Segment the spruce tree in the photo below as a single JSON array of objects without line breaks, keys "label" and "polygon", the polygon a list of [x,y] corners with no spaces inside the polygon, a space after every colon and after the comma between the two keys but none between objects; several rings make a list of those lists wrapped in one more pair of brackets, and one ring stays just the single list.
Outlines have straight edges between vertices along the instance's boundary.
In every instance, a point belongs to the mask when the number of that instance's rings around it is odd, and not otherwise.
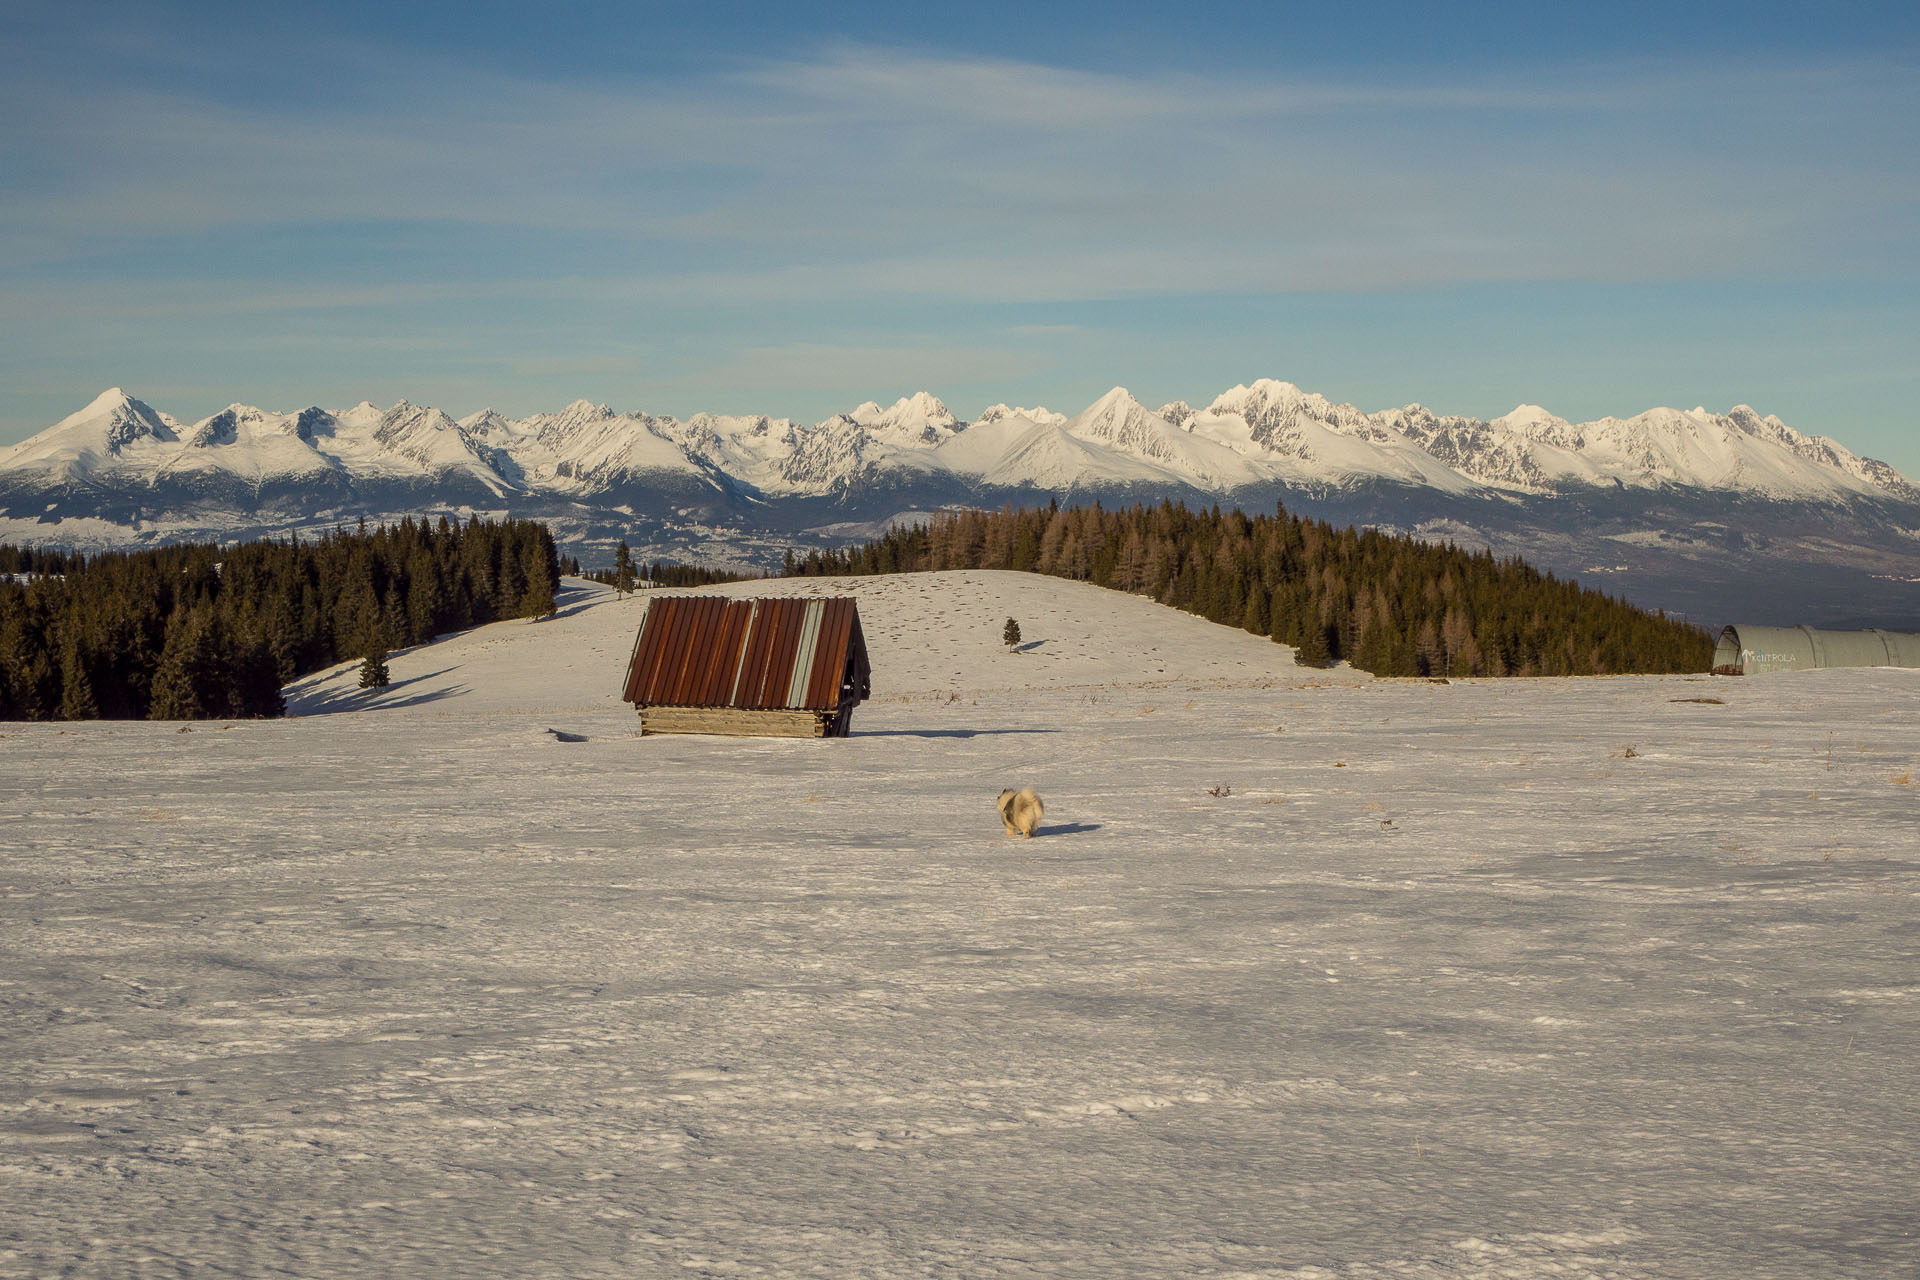
[{"label": "spruce tree", "polygon": [[1323,668],[1332,664],[1332,658],[1327,642],[1326,628],[1316,623],[1311,623],[1304,629],[1301,641],[1296,649],[1295,659],[1296,665]]},{"label": "spruce tree", "polygon": [[1010,650],[1014,650],[1020,645],[1022,637],[1020,627],[1016,620],[1010,617],[1006,621],[1002,635],[1003,642]]},{"label": "spruce tree", "polygon": [[379,641],[375,640],[369,644],[359,675],[359,688],[366,690],[375,690],[387,688],[390,683],[390,676],[386,660],[386,650]]},{"label": "spruce tree", "polygon": [[196,676],[204,661],[205,628],[196,614],[183,608],[175,611],[167,622],[166,637],[152,682],[148,718],[155,720],[184,720],[206,718],[208,711],[203,702]]},{"label": "spruce tree", "polygon": [[29,666],[43,655],[43,641],[29,629],[26,613],[26,591],[12,584],[0,582],[0,717],[11,720],[39,719],[34,713],[37,702],[28,673]]},{"label": "spruce tree", "polygon": [[236,644],[232,665],[231,715],[253,719],[283,716],[285,707],[279,674],[279,665],[272,645],[266,637],[255,634]]},{"label": "spruce tree", "polygon": [[531,619],[538,619],[550,616],[557,612],[557,601],[552,583],[543,576],[538,576],[528,581],[520,597],[518,615]]},{"label": "spruce tree", "polygon": [[[617,594],[623,597],[635,591],[637,582],[633,558],[628,543],[624,539],[618,544],[615,557],[613,585]],[[787,573],[791,576],[792,552],[787,553]]]},{"label": "spruce tree", "polygon": [[83,656],[77,644],[70,641],[65,648],[62,658],[62,693],[58,714],[63,720],[88,720],[98,718],[99,708],[93,693],[92,684]]},{"label": "spruce tree", "polygon": [[517,615],[535,619],[550,616],[557,612],[558,560],[554,546],[542,527],[524,523],[515,527],[519,535],[507,552],[507,559],[519,565],[521,587],[517,597]]}]

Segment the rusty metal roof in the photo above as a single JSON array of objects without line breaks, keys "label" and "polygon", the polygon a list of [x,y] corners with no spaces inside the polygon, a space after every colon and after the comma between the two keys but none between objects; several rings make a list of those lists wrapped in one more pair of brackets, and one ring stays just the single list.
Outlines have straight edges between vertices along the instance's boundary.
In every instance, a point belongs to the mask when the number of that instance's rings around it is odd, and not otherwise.
[{"label": "rusty metal roof", "polygon": [[854,598],[730,600],[720,596],[656,597],[650,601],[635,643],[624,693],[625,700],[640,706],[721,707],[754,710],[769,709],[834,710],[841,705],[843,683],[852,676],[851,702],[867,696],[869,665]]}]

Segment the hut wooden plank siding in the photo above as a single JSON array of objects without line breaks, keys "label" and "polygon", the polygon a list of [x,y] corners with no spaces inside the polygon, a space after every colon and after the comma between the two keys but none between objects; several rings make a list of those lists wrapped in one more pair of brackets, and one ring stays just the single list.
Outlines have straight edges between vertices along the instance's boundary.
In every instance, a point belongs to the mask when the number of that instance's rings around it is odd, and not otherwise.
[{"label": "hut wooden plank siding", "polygon": [[624,696],[640,713],[643,734],[673,732],[811,737],[847,736],[852,708],[870,694],[870,665],[855,602],[852,598],[734,600],[713,596],[653,598],[645,612],[630,663]]}]

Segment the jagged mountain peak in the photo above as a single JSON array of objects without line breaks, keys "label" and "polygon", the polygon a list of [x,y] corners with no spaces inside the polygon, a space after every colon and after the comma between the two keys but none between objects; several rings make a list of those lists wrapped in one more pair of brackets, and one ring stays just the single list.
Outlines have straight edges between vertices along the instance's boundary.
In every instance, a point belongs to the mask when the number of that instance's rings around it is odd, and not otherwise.
[{"label": "jagged mountain peak", "polygon": [[1352,406],[1334,403],[1318,393],[1308,393],[1290,382],[1264,378],[1238,385],[1220,394],[1209,404],[1207,413],[1220,416],[1233,415],[1244,420],[1253,440],[1281,452],[1299,456],[1307,446],[1302,426],[1322,427],[1350,435],[1364,435],[1370,426],[1368,416]]},{"label": "jagged mountain peak", "polygon": [[356,404],[333,415],[336,423],[350,434],[369,434],[379,427],[388,411],[375,405],[370,401],[364,399]]},{"label": "jagged mountain peak", "polygon": [[234,404],[194,425],[183,437],[184,443],[191,448],[204,448],[233,443],[237,438],[237,423],[247,410],[245,406]]},{"label": "jagged mountain peak", "polygon": [[1226,490],[1261,482],[1261,465],[1249,456],[1249,452],[1215,432],[1200,433],[1173,423],[1146,407],[1124,387],[1115,387],[1065,424],[1061,431],[1077,439],[1097,444],[1129,458],[1146,461],[1184,478],[1191,487],[1207,490]]},{"label": "jagged mountain peak", "polygon": [[511,437],[516,434],[512,421],[491,406],[456,420],[456,426],[470,434],[490,439]]},{"label": "jagged mountain peak", "polygon": [[97,396],[84,408],[63,420],[52,429],[56,432],[75,430],[82,432],[101,431],[107,451],[116,453],[142,436],[168,442],[176,438],[176,423],[147,404],[118,387],[111,387]]},{"label": "jagged mountain peak", "polygon": [[178,442],[178,423],[118,387],[111,387],[49,428],[0,452],[0,469],[34,472],[71,479],[88,476],[101,469],[110,469],[130,459],[131,455]]},{"label": "jagged mountain peak", "polygon": [[425,436],[443,433],[458,433],[457,425],[442,411],[436,408],[414,405],[407,401],[402,400],[383,413],[374,434],[377,441],[390,447],[399,447],[408,442],[416,442]]},{"label": "jagged mountain peak", "polygon": [[[1565,419],[1561,418],[1540,406],[1522,402],[1506,414],[1492,420],[1493,423],[1514,429],[1524,429],[1537,426],[1565,427],[1569,425]],[[1409,410],[1415,410],[1420,406],[1409,406]]]},{"label": "jagged mountain peak", "polygon": [[112,386],[102,391],[75,415],[96,416],[107,413],[120,406],[138,403],[120,386]]},{"label": "jagged mountain peak", "polygon": [[1244,391],[1264,399],[1281,401],[1307,399],[1318,393],[1308,393],[1296,384],[1286,380],[1270,378],[1258,378],[1243,387],[1237,387],[1224,394],[1231,395],[1236,391]]},{"label": "jagged mountain peak", "polygon": [[1029,408],[1013,407],[1003,403],[996,403],[983,410],[974,421],[974,425],[988,424],[1010,419],[1023,419],[1029,422],[1053,425],[1064,425],[1069,419],[1067,415],[1039,406]]},{"label": "jagged mountain peak", "polygon": [[858,425],[877,437],[901,444],[937,444],[964,426],[941,400],[927,391],[922,391],[898,399],[891,407],[883,408],[875,401],[867,401],[839,417]]},{"label": "jagged mountain peak", "polygon": [[274,413],[245,403],[235,402],[189,428],[182,436],[186,444],[195,447],[234,443],[243,426],[280,434],[297,435],[302,418],[318,410],[308,410],[298,414]]},{"label": "jagged mountain peak", "polygon": [[1138,408],[1144,410],[1145,406],[1123,385],[1115,385],[1100,396],[1084,411],[1081,416]]},{"label": "jagged mountain peak", "polygon": [[1176,400],[1161,406],[1156,412],[1159,417],[1176,426],[1184,427],[1191,421],[1195,414],[1193,407],[1184,400]]},{"label": "jagged mountain peak", "polygon": [[889,418],[912,416],[951,421],[956,420],[944,402],[930,392],[923,390],[898,399],[890,406],[883,409],[876,401],[867,400],[846,415],[857,421],[866,422]]},{"label": "jagged mountain peak", "polygon": [[553,416],[558,421],[577,423],[603,421],[613,419],[616,415],[609,405],[582,398],[571,402]]},{"label": "jagged mountain peak", "polygon": [[1239,384],[1219,394],[1208,406],[1209,411],[1221,413],[1230,412],[1245,413],[1250,406],[1266,407],[1283,406],[1289,407],[1312,403],[1327,404],[1325,398],[1315,393],[1307,393],[1293,383],[1269,378],[1261,378],[1247,384]]},{"label": "jagged mountain peak", "polygon": [[1114,443],[1126,441],[1138,444],[1175,428],[1150,410],[1124,387],[1115,386],[1067,422],[1067,430],[1075,436]]}]

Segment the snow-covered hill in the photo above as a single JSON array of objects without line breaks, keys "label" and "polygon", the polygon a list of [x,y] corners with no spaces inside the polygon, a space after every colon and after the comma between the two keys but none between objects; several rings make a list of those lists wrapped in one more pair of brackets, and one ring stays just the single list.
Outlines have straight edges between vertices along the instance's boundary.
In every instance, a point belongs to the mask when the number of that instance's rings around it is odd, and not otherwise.
[{"label": "snow-covered hill", "polygon": [[[809,578],[751,580],[699,591],[739,598],[857,596],[877,688],[897,697],[1012,687],[1038,691],[1089,686],[1256,681],[1289,686],[1365,683],[1374,677],[1344,666],[1331,670],[1299,668],[1292,648],[1167,607],[1143,597],[1032,574],[1001,571],[954,571],[851,579]],[[402,654],[391,691],[370,696],[358,689],[358,664],[347,664],[289,687],[288,714],[298,716],[344,708],[432,703],[492,714],[619,710],[623,670],[646,602],[655,593],[643,591],[619,600],[595,583],[570,579],[560,616],[535,626],[490,626],[447,638],[415,654]],[[1009,653],[1002,640],[1002,625],[1009,615],[1020,620],[1026,640],[1019,653]]]},{"label": "snow-covered hill", "polygon": [[[856,593],[874,661],[874,692],[843,741],[643,737],[617,693],[644,601],[569,581],[556,620],[495,624],[392,656],[389,689],[359,692],[350,666],[300,682],[286,721],[0,725],[0,1016],[0,1275],[418,1277],[1263,1277],[1275,1280],[1820,1280],[1915,1273],[1911,1153],[1920,1149],[1913,817],[1920,758],[1920,671],[1426,683],[1299,670],[1283,647],[1090,585],[1000,573],[757,583],[739,590]],[[1036,839],[1005,838],[992,798],[1024,783],[1047,801]],[[998,639],[1011,614],[1030,647],[1010,655]]]}]

